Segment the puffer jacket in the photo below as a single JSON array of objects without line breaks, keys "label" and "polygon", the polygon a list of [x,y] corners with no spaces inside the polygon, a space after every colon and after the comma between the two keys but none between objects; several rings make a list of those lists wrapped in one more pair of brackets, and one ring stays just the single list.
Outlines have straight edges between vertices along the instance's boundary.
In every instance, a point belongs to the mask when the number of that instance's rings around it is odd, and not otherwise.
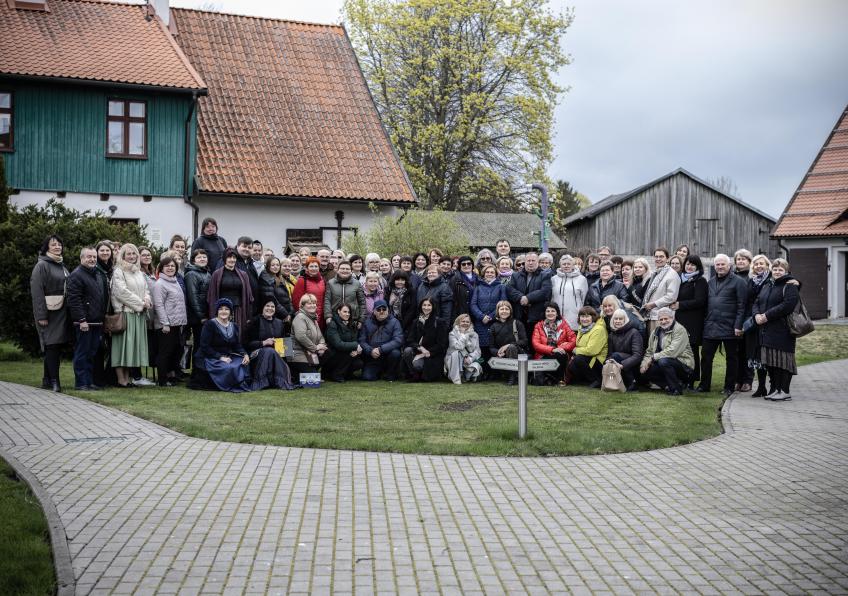
[{"label": "puffer jacket", "polygon": [[610,331],[608,337],[608,354],[617,353],[628,356],[621,361],[622,366],[625,370],[639,366],[644,354],[644,344],[642,333],[628,321],[623,327]]},{"label": "puffer jacket", "polygon": [[539,321],[535,326],[532,335],[532,344],[535,354],[534,359],[540,359],[544,356],[550,356],[555,348],[559,348],[571,353],[576,346],[576,336],[567,321],[562,319],[556,329],[559,334],[556,347],[548,344],[548,338],[544,327],[545,321]]},{"label": "puffer jacket", "polygon": [[326,282],[323,312],[325,319],[331,319],[342,304],[347,304],[351,312],[351,321],[363,323],[366,317],[366,299],[364,290],[360,283],[351,276],[343,280],[336,275]]},{"label": "puffer jacket", "polygon": [[731,339],[736,338],[734,330],[743,328],[745,310],[747,298],[747,283],[733,273],[729,273],[721,278],[716,275],[708,281],[708,298],[703,337],[710,340]]},{"label": "puffer jacket", "polygon": [[316,353],[318,344],[325,342],[317,320],[314,320],[302,311],[298,311],[292,322],[292,362],[301,363],[308,363],[307,352],[312,353]]},{"label": "puffer jacket", "polygon": [[257,310],[261,311],[265,304],[270,301],[274,302],[275,308],[275,316],[280,319],[284,320],[292,315],[294,311],[287,285],[284,278],[280,277],[279,284],[272,274],[267,271],[263,271],[259,278],[259,305]]},{"label": "puffer jacket", "polygon": [[646,365],[652,362],[665,358],[673,358],[678,360],[683,364],[690,368],[694,368],[694,358],[687,330],[680,324],[674,321],[670,330],[664,333],[662,350],[657,350],[659,342],[659,334],[663,331],[661,327],[657,327],[649,337],[648,347],[642,360],[642,365]]},{"label": "puffer jacket", "polygon": [[573,354],[591,357],[590,363],[590,367],[594,367],[596,363],[602,363],[606,361],[608,349],[608,337],[606,327],[602,319],[598,319],[587,332],[578,331],[577,335],[576,344]]},{"label": "puffer jacket", "polygon": [[128,268],[116,267],[113,272],[111,284],[111,299],[114,312],[130,312],[139,313],[143,312],[145,301],[150,302],[151,298],[148,288],[146,276],[136,268],[132,267]]},{"label": "puffer jacket", "polygon": [[[474,328],[478,335],[481,347],[486,347],[490,345],[490,326],[497,317],[496,306],[499,301],[508,300],[507,287],[496,278],[490,283],[480,279],[473,293],[470,307]],[[491,320],[486,325],[482,321],[484,316],[489,316]]]},{"label": "puffer jacket", "polygon": [[187,324],[186,303],[184,293],[175,276],[169,276],[161,272],[158,279],[154,284],[152,297],[154,308],[156,313],[155,328],[160,329],[166,326],[181,326]]},{"label": "puffer jacket", "polygon": [[568,274],[558,271],[551,277],[552,287],[551,301],[557,304],[563,317],[568,323],[572,330],[576,330],[578,326],[578,313],[584,304],[588,294],[589,286],[584,276],[578,272]]},{"label": "puffer jacket", "polygon": [[593,307],[596,311],[600,311],[600,306],[604,298],[609,295],[613,295],[623,302],[627,300],[627,289],[619,279],[612,278],[609,283],[603,286],[600,279],[590,286],[584,305]]},{"label": "puffer jacket", "polygon": [[450,288],[441,275],[432,281],[425,280],[419,285],[416,298],[417,300],[416,308],[427,297],[433,302],[434,310],[438,317],[447,324],[452,323],[453,294]]},{"label": "puffer jacket", "polygon": [[351,318],[351,324],[347,324],[342,320],[338,314],[334,312],[333,316],[327,327],[326,335],[327,345],[333,350],[337,352],[349,353],[357,349],[358,345],[358,330],[356,326],[356,322]]},{"label": "puffer jacket", "polygon": [[373,315],[366,320],[359,332],[359,343],[365,353],[369,353],[375,348],[379,348],[382,353],[390,352],[396,349],[399,350],[404,346],[404,335],[399,321],[390,313],[384,321],[380,322]]},{"label": "puffer jacket", "polygon": [[207,299],[208,289],[211,278],[211,274],[207,267],[200,267],[194,264],[187,265],[184,277],[186,289],[187,310],[188,324],[193,325],[200,324],[202,320],[208,318],[208,304]]},{"label": "puffer jacket", "polygon": [[770,279],[763,283],[766,287],[762,288],[752,308],[753,315],[760,314],[765,314],[768,320],[765,324],[758,326],[760,345],[769,348],[794,353],[796,346],[796,337],[790,334],[787,317],[794,310],[800,299],[800,286],[788,282],[794,279],[789,274],[777,279]]}]

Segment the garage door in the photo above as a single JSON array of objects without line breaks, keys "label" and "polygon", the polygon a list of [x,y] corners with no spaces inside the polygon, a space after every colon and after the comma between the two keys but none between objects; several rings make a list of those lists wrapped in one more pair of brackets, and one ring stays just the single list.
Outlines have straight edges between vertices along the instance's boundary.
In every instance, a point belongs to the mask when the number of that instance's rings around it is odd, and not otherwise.
[{"label": "garage door", "polygon": [[827,288],[828,284],[827,249],[792,249],[789,253],[789,261],[791,268],[791,274],[802,283],[802,297],[811,317],[815,319],[827,318]]}]

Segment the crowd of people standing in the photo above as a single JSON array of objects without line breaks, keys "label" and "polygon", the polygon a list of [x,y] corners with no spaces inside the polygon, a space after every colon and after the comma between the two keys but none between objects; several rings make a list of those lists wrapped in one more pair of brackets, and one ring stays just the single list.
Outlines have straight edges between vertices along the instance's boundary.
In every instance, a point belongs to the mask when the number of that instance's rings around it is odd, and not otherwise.
[{"label": "crowd of people standing", "polygon": [[[157,384],[168,387],[187,379],[190,388],[238,392],[297,386],[301,373],[320,373],[323,379],[342,383],[350,379],[425,382],[448,380],[458,385],[496,376],[486,363],[491,356],[515,358],[520,354],[559,362],[557,371],[534,375],[533,383],[601,387],[604,367],[614,367],[628,392],[652,385],[676,396],[687,390],[710,392],[714,357],[722,347],[727,358],[723,393],[750,392],[755,375],[759,385],[752,395],[776,401],[790,399],[790,378],[796,373],[795,341],[786,320],[799,301],[800,284],[790,274],[789,262],[739,249],[733,256],[714,254],[711,270],[683,244],[672,254],[663,246],[653,252],[653,267],[646,258],[624,259],[605,247],[584,256],[530,252],[514,256],[506,239],[474,255],[448,256],[436,248],[410,255],[345,254],[341,251],[303,249],[280,257],[253,238],[242,237],[231,247],[218,233],[218,222],[208,217],[190,249],[184,237],[174,236],[154,267],[154,253],[147,247],[103,241],[80,251],[79,265],[70,273],[64,261],[62,238],[51,236],[45,240],[31,278],[33,310],[44,353],[44,386],[59,391],[59,349],[71,339],[74,343],[75,389],[85,390],[153,384],[141,372],[152,366]],[[506,383],[515,385],[518,376],[507,373]]]}]

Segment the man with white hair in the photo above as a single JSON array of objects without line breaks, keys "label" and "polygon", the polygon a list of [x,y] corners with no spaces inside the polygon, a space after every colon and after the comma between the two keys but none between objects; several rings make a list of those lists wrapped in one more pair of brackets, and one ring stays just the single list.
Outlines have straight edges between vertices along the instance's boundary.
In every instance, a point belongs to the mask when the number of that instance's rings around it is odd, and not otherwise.
[{"label": "man with white hair", "polygon": [[745,281],[731,272],[731,258],[725,254],[717,254],[712,261],[716,274],[708,283],[708,298],[703,337],[701,381],[696,391],[710,392],[714,356],[719,347],[723,345],[726,358],[726,368],[723,392],[727,397],[734,392],[738,368],[738,343],[742,332],[748,288]]},{"label": "man with white hair", "polygon": [[653,383],[664,388],[669,395],[678,396],[682,395],[683,387],[690,382],[693,376],[694,359],[692,349],[690,345],[688,332],[682,324],[677,324],[674,319],[674,311],[667,307],[663,307],[657,310],[658,324],[649,337],[648,346],[641,363],[640,372],[644,381]]}]

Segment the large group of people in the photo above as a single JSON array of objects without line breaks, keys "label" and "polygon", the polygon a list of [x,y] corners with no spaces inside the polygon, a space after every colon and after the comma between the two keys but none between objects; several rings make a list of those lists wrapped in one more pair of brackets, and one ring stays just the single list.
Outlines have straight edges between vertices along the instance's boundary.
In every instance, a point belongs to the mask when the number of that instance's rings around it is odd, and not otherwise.
[{"label": "large group of people", "polygon": [[[153,384],[143,373],[153,369],[156,384],[167,387],[186,380],[191,388],[237,392],[298,387],[302,373],[319,373],[322,379],[339,383],[349,380],[471,383],[500,376],[486,363],[490,357],[552,359],[560,364],[554,372],[536,373],[530,381],[537,384],[602,386],[604,370],[617,374],[626,392],[652,386],[673,395],[711,391],[715,353],[722,348],[726,357],[723,393],[751,392],[755,375],[759,385],[751,394],[775,401],[791,399],[790,381],[796,373],[795,339],[786,320],[799,302],[800,283],[790,276],[789,262],[740,249],[733,255],[711,255],[712,268],[706,272],[702,259],[683,244],[672,254],[663,246],[653,252],[653,266],[644,257],[622,258],[605,246],[587,255],[536,253],[514,254],[506,239],[474,255],[450,256],[436,248],[410,255],[347,254],[323,248],[313,255],[308,248],[280,257],[253,238],[241,237],[232,247],[218,234],[218,222],[208,217],[190,249],[185,239],[175,235],[154,266],[155,254],[149,248],[103,241],[81,250],[78,266],[70,273],[64,262],[62,239],[54,235],[45,240],[31,278],[33,310],[44,353],[44,387],[59,391],[60,347],[73,339],[75,389],[85,390]],[[517,374],[507,373],[506,384],[516,384]]]}]

